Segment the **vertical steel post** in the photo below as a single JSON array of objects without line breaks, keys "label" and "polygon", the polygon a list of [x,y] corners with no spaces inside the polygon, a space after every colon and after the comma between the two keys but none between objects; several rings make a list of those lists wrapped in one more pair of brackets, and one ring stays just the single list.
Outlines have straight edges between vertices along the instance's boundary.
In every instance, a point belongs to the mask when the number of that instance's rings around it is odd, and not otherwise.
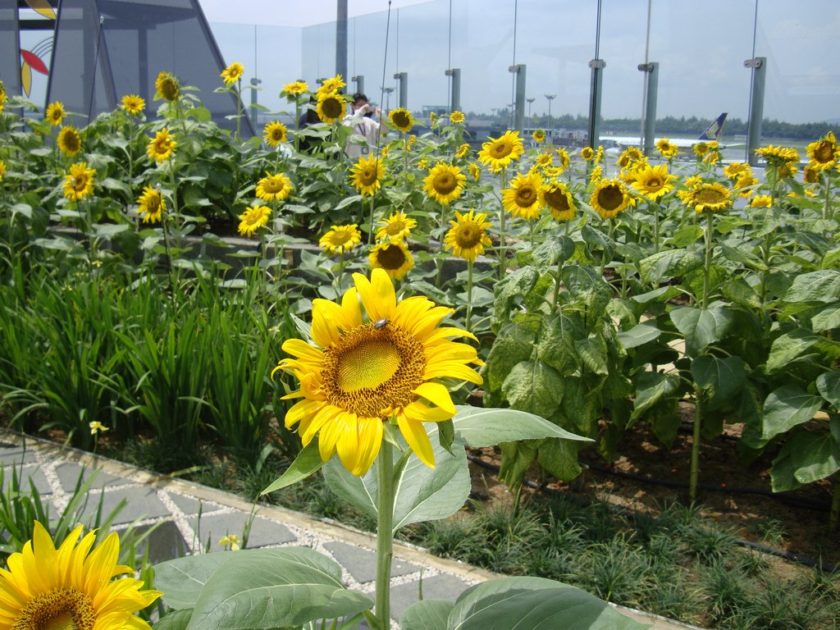
[{"label": "vertical steel post", "polygon": [[250,104],[252,125],[256,130],[258,127],[258,103],[257,88],[262,82],[259,78],[253,77],[250,80],[251,89]]},{"label": "vertical steel post", "polygon": [[364,75],[356,75],[351,78],[352,81],[355,82],[355,93],[364,93]]},{"label": "vertical steel post", "polygon": [[745,67],[750,68],[752,72],[752,78],[750,98],[750,108],[748,126],[748,134],[746,150],[746,160],[752,165],[757,164],[757,158],[754,152],[759,146],[761,142],[761,130],[763,115],[763,106],[765,87],[766,63],[766,57],[755,57],[744,62]]},{"label": "vertical steel post", "polygon": [[340,74],[345,80],[347,76],[347,53],[348,31],[348,0],[337,0],[336,40],[336,74]]},{"label": "vertical steel post", "polygon": [[521,133],[524,126],[526,87],[526,64],[516,64],[509,66],[509,72],[515,73],[515,91],[513,128]]},{"label": "vertical steel post", "polygon": [[599,145],[600,133],[601,99],[601,94],[603,71],[606,65],[605,60],[596,58],[590,61],[589,65],[591,69],[591,82],[589,112],[588,131],[588,145],[595,149]]},{"label": "vertical steel post", "polygon": [[461,68],[451,68],[445,71],[446,76],[450,77],[451,90],[450,105],[450,112],[461,110]]},{"label": "vertical steel post", "polygon": [[659,65],[656,61],[638,65],[638,69],[645,73],[644,83],[645,95],[645,109],[644,113],[642,147],[645,156],[650,157],[653,153],[654,147],[656,114],[658,90],[658,71]]},{"label": "vertical steel post", "polygon": [[399,104],[398,107],[403,108],[407,108],[407,72],[399,72],[394,75],[394,79],[398,80],[399,84],[398,100]]}]

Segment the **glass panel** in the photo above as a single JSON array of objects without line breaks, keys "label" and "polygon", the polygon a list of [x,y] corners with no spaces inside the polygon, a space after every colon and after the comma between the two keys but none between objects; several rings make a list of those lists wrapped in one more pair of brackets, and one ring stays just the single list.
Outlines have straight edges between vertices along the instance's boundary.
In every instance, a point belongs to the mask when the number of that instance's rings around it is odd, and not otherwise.
[{"label": "glass panel", "polygon": [[18,16],[17,0],[0,0],[0,77],[8,94],[13,95],[20,93],[20,61],[18,26],[17,20]]}]

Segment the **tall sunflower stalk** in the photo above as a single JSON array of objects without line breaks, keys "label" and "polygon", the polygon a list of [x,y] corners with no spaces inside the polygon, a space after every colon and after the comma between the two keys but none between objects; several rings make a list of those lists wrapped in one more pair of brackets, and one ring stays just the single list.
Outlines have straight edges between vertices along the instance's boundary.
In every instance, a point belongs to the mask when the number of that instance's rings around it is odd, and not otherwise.
[{"label": "tall sunflower stalk", "polygon": [[[693,420],[693,435],[690,462],[689,497],[690,502],[695,503],[697,496],[697,489],[699,474],[699,459],[702,423],[702,391],[695,383],[695,412]],[[704,234],[705,249],[704,256],[703,283],[701,298],[701,309],[705,311],[708,305],[710,274],[713,250],[713,213],[707,210]]]},{"label": "tall sunflower stalk", "polygon": [[[349,474],[362,477],[376,464],[378,487],[376,501],[377,521],[375,617],[369,618],[379,630],[390,629],[390,571],[393,555],[395,479],[411,456],[416,455],[425,466],[435,467],[435,453],[424,423],[449,420],[457,413],[448,388],[437,378],[455,378],[479,384],[483,381],[471,365],[481,365],[474,347],[451,339],[475,337],[467,331],[438,325],[452,312],[419,295],[399,302],[392,281],[383,269],[373,269],[370,278],[354,273],[354,285],[336,302],[314,299],[310,342],[294,338],[283,343],[283,351],[291,356],[280,361],[276,369],[292,373],[302,386],[285,397],[299,401],[286,413],[285,426],[290,429],[296,425],[306,448],[317,438],[317,449],[323,462],[336,455]],[[393,441],[398,431],[404,443],[398,466],[394,466]]]}]

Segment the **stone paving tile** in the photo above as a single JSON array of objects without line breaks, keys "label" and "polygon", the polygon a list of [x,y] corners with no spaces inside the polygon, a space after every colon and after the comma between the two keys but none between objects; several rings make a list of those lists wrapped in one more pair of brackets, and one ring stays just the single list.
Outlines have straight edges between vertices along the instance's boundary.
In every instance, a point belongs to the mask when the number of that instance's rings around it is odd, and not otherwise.
[{"label": "stone paving tile", "polygon": [[[122,499],[126,499],[126,504],[113,520],[114,524],[125,524],[137,520],[164,517],[170,517],[169,511],[157,496],[155,489],[144,486],[111,489],[104,492],[103,507],[103,519],[119,504]],[[83,514],[90,517],[96,514],[100,498],[100,493],[91,493],[88,497],[88,502]]]},{"label": "stone paving tile", "polygon": [[64,463],[55,467],[56,474],[64,491],[72,494],[78,482],[80,474],[84,473],[84,480],[89,479],[91,475],[95,474],[95,478],[90,485],[90,490],[102,489],[108,486],[119,485],[124,485],[128,482],[123,478],[112,475],[102,470],[74,463]]},{"label": "stone paving tile", "polygon": [[[376,577],[376,557],[374,552],[362,547],[351,545],[341,542],[330,542],[323,545],[333,556],[338,563],[347,569],[351,576],[359,583],[372,582]],[[391,570],[391,576],[394,577],[420,571],[422,567],[418,565],[394,559]]]},{"label": "stone paving tile", "polygon": [[[423,599],[440,599],[454,601],[464,591],[472,585],[454,576],[446,574],[441,574],[422,579],[422,589]],[[398,620],[407,608],[419,600],[421,581],[414,581],[391,587],[391,606],[393,618]]]},{"label": "stone paving tile", "polygon": [[203,515],[219,511],[221,506],[209,502],[196,500],[196,499],[172,492],[167,494],[175,504],[186,516],[197,515],[200,511]]},{"label": "stone paving tile", "polygon": [[135,536],[141,535],[153,528],[155,529],[137,547],[137,556],[142,558],[148,548],[150,562],[157,563],[185,556],[190,549],[174,521],[168,520],[158,524],[133,527],[133,532]]},{"label": "stone paving tile", "polygon": [[[242,542],[245,526],[251,515],[240,512],[230,512],[230,513],[202,515],[200,519],[196,516],[188,519],[189,524],[195,533],[202,549],[207,549],[209,541],[209,551],[220,551],[224,549],[217,544],[223,536],[230,534],[238,536]],[[255,517],[251,526],[248,538],[248,548],[253,548],[288,543],[296,540],[295,535],[282,524],[273,522],[263,518]]]},{"label": "stone paving tile", "polygon": [[4,466],[36,463],[37,461],[35,454],[32,450],[25,450],[16,446],[2,446],[0,449],[0,465]]},{"label": "stone paving tile", "polygon": [[28,493],[30,489],[30,480],[34,482],[38,492],[42,495],[49,495],[53,493],[52,487],[41,469],[35,466],[30,465],[26,466],[9,466],[3,470],[3,481],[2,488],[4,492],[10,485],[13,475],[13,469],[17,474],[18,480],[21,491]]}]

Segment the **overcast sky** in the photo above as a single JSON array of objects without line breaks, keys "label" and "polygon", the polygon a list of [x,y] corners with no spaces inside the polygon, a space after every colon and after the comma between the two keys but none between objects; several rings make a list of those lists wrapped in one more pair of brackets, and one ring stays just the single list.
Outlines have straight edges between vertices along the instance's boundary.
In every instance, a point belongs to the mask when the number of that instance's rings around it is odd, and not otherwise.
[{"label": "overcast sky", "polygon": [[[416,110],[425,105],[446,105],[449,81],[443,74],[449,63],[462,69],[462,108],[486,112],[511,102],[512,81],[508,68],[514,57],[514,0],[452,0],[452,47],[448,47],[450,0],[393,0],[385,84],[393,87],[396,70],[409,72],[409,107]],[[742,63],[752,55],[755,0],[652,0],[649,59],[660,63],[658,115],[695,115],[709,119],[724,111],[741,118],[747,118],[750,73]],[[764,117],[800,122],[840,118],[840,0],[759,0],[756,55],[768,57]],[[335,72],[335,0],[201,0],[226,60],[242,60],[250,76],[255,67],[267,90],[259,98],[269,106],[280,106],[275,96],[281,84],[300,77],[310,81]],[[516,61],[527,65],[527,94],[535,99],[531,109],[535,114],[547,111],[546,93],[556,94],[551,113],[586,114],[589,91],[589,60],[595,56],[596,0],[520,0],[516,28]],[[642,75],[636,67],[645,60],[647,0],[603,0],[600,57],[606,60],[602,114],[606,117],[638,117],[641,111]],[[348,74],[364,74],[366,92],[378,99],[385,49],[387,0],[350,0]]]}]

